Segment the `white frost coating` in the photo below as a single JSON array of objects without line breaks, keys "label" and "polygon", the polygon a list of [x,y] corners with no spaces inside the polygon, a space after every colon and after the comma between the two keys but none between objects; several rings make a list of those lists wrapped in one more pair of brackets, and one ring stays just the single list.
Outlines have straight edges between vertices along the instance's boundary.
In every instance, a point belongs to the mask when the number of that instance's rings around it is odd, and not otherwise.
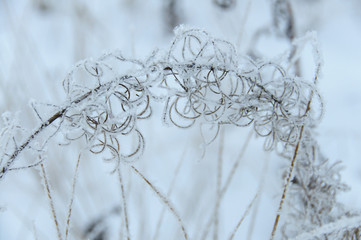
[{"label": "white frost coating", "polygon": [[181,24],[177,26],[176,26],[173,31],[175,35],[175,36],[179,36],[190,30],[194,30],[194,28],[192,28],[192,27],[185,24]]},{"label": "white frost coating", "polygon": [[[287,195],[287,199],[303,210],[298,212],[298,218],[289,217],[286,221],[298,221],[285,227],[285,235],[293,236],[298,233],[301,225],[310,231],[315,219],[326,226],[329,222],[344,216],[345,211],[337,204],[336,193],[346,189],[339,180],[334,178],[338,174],[338,170],[328,163],[319,153],[317,143],[314,139],[313,128],[319,123],[323,110],[322,100],[316,86],[317,81],[306,81],[288,74],[281,61],[255,61],[246,56],[242,58],[238,56],[233,45],[226,41],[214,38],[205,31],[180,26],[176,31],[177,35],[165,55],[156,51],[145,61],[125,58],[120,52],[107,53],[95,60],[89,59],[78,62],[65,78],[63,85],[67,96],[65,102],[60,106],[30,104],[41,120],[40,127],[28,135],[18,131],[19,127],[9,114],[4,114],[5,126],[1,131],[1,144],[0,179],[9,171],[31,167],[35,164],[20,168],[14,166],[19,154],[25,151],[30,151],[42,154],[47,141],[60,131],[68,142],[81,138],[86,141],[89,151],[95,154],[102,154],[105,160],[114,163],[114,170],[119,169],[120,164],[135,161],[142,156],[145,146],[145,140],[136,123],[152,116],[153,101],[164,103],[163,122],[181,128],[188,128],[200,123],[204,144],[208,144],[216,139],[221,125],[231,125],[239,127],[252,126],[257,135],[265,138],[264,146],[266,150],[278,150],[280,154],[289,159],[297,152],[296,171],[289,177],[290,191],[302,188],[293,194]],[[296,62],[303,48],[309,41],[317,49],[315,35],[311,33],[294,41],[296,52],[290,60]],[[316,51],[316,79],[321,65],[321,58],[317,58],[320,51]],[[138,140],[135,148],[127,148],[130,138]],[[39,135],[46,139],[43,145],[34,144],[40,139]],[[48,115],[44,120],[39,113]],[[55,132],[48,130],[55,126]],[[50,115],[48,107],[53,108]]]},{"label": "white frost coating", "polygon": [[[300,55],[307,44],[311,44],[312,50],[313,59],[315,63],[315,76],[316,78],[320,78],[322,73],[322,68],[324,64],[324,62],[320,48],[318,39],[317,34],[318,33],[314,31],[310,31],[305,34],[305,35],[294,40],[292,43],[296,48],[296,53],[293,58],[295,60],[300,58]],[[315,83],[317,83],[317,79],[314,79]]]},{"label": "white frost coating", "polygon": [[301,234],[296,237],[291,239],[292,240],[302,240],[313,239],[316,237],[320,237],[320,236],[332,233],[336,233],[348,230],[349,229],[357,228],[361,226],[361,216],[356,216],[358,217],[345,217],[340,219],[335,222],[330,223],[324,225],[309,232]]},{"label": "white frost coating", "polygon": [[[278,145],[287,152],[286,148],[296,144],[301,126],[312,128],[318,123],[321,110],[308,111],[309,92],[313,93],[312,103],[322,102],[315,86],[298,78],[293,78],[277,63],[271,62],[253,61],[248,57],[239,58],[233,45],[226,41],[215,38],[203,30],[189,28],[182,25],[175,30],[177,34],[166,54],[162,56],[156,51],[145,61],[125,58],[119,51],[105,54],[97,59],[86,59],[77,63],[64,80],[63,84],[67,97],[64,107],[46,106],[55,108],[53,113],[48,115],[48,110],[32,106],[42,122],[42,127],[23,143],[21,148],[27,148],[39,132],[43,131],[57,119],[61,119],[58,128],[69,142],[82,137],[87,141],[90,151],[94,153],[108,152],[118,168],[120,161],[128,162],[140,158],[144,148],[144,137],[137,127],[137,122],[151,117],[153,101],[160,101],[164,103],[163,122],[182,128],[188,128],[199,122],[217,126],[224,124],[231,124],[241,127],[252,125],[259,136],[265,137],[265,146],[267,150],[273,149]],[[133,152],[123,152],[122,139],[129,134],[138,138],[138,143]],[[14,153],[7,152],[6,166],[3,171],[9,169],[20,151],[13,145]],[[40,116],[40,112],[45,112],[47,117]]]}]

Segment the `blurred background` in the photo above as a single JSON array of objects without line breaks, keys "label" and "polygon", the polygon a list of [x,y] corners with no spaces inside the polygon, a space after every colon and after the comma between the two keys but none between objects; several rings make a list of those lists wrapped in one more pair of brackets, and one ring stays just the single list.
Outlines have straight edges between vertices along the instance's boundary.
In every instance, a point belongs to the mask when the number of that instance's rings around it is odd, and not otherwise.
[{"label": "blurred background", "polygon": [[[274,58],[290,48],[289,42],[275,33],[272,5],[274,1],[266,0],[110,0],[106,1],[94,0],[0,0],[0,113],[10,111],[19,114],[21,125],[30,131],[38,126],[39,122],[29,105],[31,98],[43,103],[58,104],[64,102],[66,96],[61,82],[74,64],[85,58],[97,58],[103,53],[119,49],[126,57],[144,60],[157,48],[168,49],[174,36],[173,28],[179,24],[203,29],[215,36],[233,43],[240,55],[257,53],[261,57]],[[191,239],[214,239],[214,231],[206,226],[212,219],[215,202],[217,179],[217,162],[219,146],[223,145],[223,185],[241,151],[245,149],[236,172],[220,206],[218,229],[218,239],[228,238],[257,192],[260,193],[234,239],[269,239],[282,190],[282,179],[288,162],[271,152],[263,152],[263,140],[250,134],[251,128],[239,129],[228,126],[224,128],[224,143],[219,138],[206,148],[204,153],[199,127],[184,130],[166,126],[161,121],[162,107],[156,105],[153,118],[140,123],[139,128],[144,134],[146,145],[144,156],[134,164],[174,205],[184,222]],[[289,0],[292,7],[296,37],[302,36],[309,30],[317,31],[324,61],[319,87],[325,103],[325,115],[317,130],[317,137],[322,151],[332,162],[343,161],[342,180],[352,188],[338,197],[349,209],[361,209],[361,85],[361,2],[357,0]],[[82,152],[78,175],[69,234],[68,239],[126,239],[119,174],[111,173],[114,166],[103,161],[101,156]],[[57,239],[57,233],[43,184],[40,167],[9,173],[6,179],[0,181],[0,239]],[[177,220],[144,181],[125,165],[121,170],[129,216],[129,230],[131,239],[183,239]],[[57,137],[48,146],[46,167],[60,229],[64,237],[74,173],[79,154],[84,145],[81,140],[69,146],[60,146]],[[306,48],[301,63],[301,75],[306,78],[313,78],[312,50]],[[23,156],[21,160],[25,166],[28,160],[37,156]]]}]

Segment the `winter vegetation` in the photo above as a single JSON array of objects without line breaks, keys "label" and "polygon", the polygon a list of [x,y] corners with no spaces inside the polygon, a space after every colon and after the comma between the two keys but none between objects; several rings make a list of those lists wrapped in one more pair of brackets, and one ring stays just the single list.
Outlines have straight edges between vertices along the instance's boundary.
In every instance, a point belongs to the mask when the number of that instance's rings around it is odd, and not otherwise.
[{"label": "winter vegetation", "polygon": [[[341,239],[361,239],[361,222],[360,207],[361,167],[357,160],[361,153],[356,143],[361,141],[361,129],[357,123],[361,102],[357,89],[360,50],[356,44],[361,37],[357,22],[361,19],[353,10],[361,8],[357,1],[321,0],[214,0],[190,1],[166,0],[162,1],[114,0],[105,2],[83,1],[20,0],[0,2],[1,91],[0,160],[0,239],[88,239],[95,240],[118,239]],[[334,89],[340,81],[346,87]],[[342,36],[349,35],[348,43]]]}]

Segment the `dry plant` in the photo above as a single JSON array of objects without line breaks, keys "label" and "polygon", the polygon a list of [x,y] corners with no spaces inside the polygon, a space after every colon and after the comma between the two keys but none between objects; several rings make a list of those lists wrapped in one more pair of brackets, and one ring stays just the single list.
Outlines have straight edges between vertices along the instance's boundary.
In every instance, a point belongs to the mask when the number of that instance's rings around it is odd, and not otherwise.
[{"label": "dry plant", "polygon": [[[126,239],[132,239],[126,190],[121,170],[125,168],[140,179],[161,201],[177,222],[183,239],[194,239],[183,220],[183,214],[169,198],[170,190],[165,195],[147,176],[134,166],[134,160],[142,158],[146,140],[138,126],[139,122],[149,119],[153,116],[153,105],[163,104],[162,122],[167,125],[187,129],[195,125],[208,126],[199,128],[205,145],[220,140],[217,164],[216,198],[214,208],[200,239],[207,239],[209,235],[214,239],[219,239],[220,205],[242,157],[246,144],[222,185],[224,126],[251,127],[254,134],[264,138],[264,148],[268,151],[275,151],[288,161],[289,168],[284,180],[283,190],[270,239],[282,234],[283,239],[360,239],[360,216],[347,211],[336,199],[337,194],[347,188],[340,181],[338,165],[331,165],[321,153],[314,137],[314,129],[322,118],[323,104],[317,88],[318,78],[322,64],[314,34],[310,34],[296,40],[286,20],[286,35],[292,43],[292,48],[287,54],[274,60],[252,59],[247,56],[238,56],[232,43],[212,37],[205,31],[183,27],[177,28],[175,38],[167,51],[156,51],[145,61],[125,58],[120,52],[108,52],[96,60],[87,59],[77,63],[64,79],[63,86],[67,97],[63,103],[58,105],[45,105],[34,102],[30,104],[40,121],[39,127],[32,132],[24,128],[14,114],[4,113],[0,137],[0,178],[3,182],[11,172],[40,167],[57,232],[58,239],[69,239],[72,220],[72,211],[78,171],[81,161],[82,153],[78,158],[73,178],[71,198],[66,216],[65,231],[60,227],[46,171],[46,146],[53,137],[62,135],[67,144],[71,144],[77,140],[82,139],[91,153],[102,155],[105,162],[113,164],[113,172],[118,174],[122,203],[110,214],[121,214],[123,221],[121,236]],[[315,79],[307,80],[291,74],[289,69],[297,68],[297,62],[304,45],[310,43],[315,48]],[[101,226],[108,216],[103,216],[89,226],[84,237],[92,239],[105,239],[106,232]],[[234,239],[238,229],[257,200],[258,192],[253,198],[229,235],[229,239]],[[40,160],[29,161],[27,156],[38,155]],[[136,145],[129,144],[130,139],[136,139]],[[212,137],[207,136],[210,128],[214,133]],[[283,218],[284,225],[278,227]],[[278,27],[281,21],[276,21]]]}]

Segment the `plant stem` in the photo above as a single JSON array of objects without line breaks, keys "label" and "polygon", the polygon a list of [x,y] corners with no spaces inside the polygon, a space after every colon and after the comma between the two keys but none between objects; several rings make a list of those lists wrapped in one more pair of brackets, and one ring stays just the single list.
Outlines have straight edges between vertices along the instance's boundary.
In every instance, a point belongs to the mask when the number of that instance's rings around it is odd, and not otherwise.
[{"label": "plant stem", "polygon": [[[290,165],[288,174],[285,185],[284,186],[283,192],[279,206],[273,228],[271,236],[271,238],[269,239],[273,240],[276,232],[279,221],[280,216],[287,193],[288,187],[290,183],[294,168],[299,149],[301,143],[305,125],[302,125],[301,129],[300,130],[299,138],[295,148],[293,157]],[[307,108],[306,108],[304,116],[306,116],[308,112],[309,112],[311,108],[311,104],[313,96],[313,92],[311,92],[310,100],[308,101]],[[316,74],[315,81],[317,80],[317,76]]]},{"label": "plant stem", "polygon": [[220,139],[218,156],[217,167],[217,176],[216,195],[216,200],[214,216],[214,228],[213,239],[216,240],[218,239],[218,228],[220,207],[222,196],[222,171],[223,159],[224,139],[224,128],[222,128],[220,134]]},{"label": "plant stem", "polygon": [[170,202],[152,183],[141,173],[140,173],[138,169],[133,166],[131,166],[131,169],[139,176],[150,186],[153,191],[162,201],[168,208],[173,215],[175,216],[179,223],[183,233],[184,237],[185,240],[188,240],[188,235],[185,229],[184,224],[181,218],[174,208]]},{"label": "plant stem", "polygon": [[229,238],[229,240],[232,240],[234,237],[237,231],[243,222],[243,221],[248,214],[254,203],[258,196],[258,191],[248,206],[241,218],[239,222],[238,222],[231,235]]},{"label": "plant stem", "polygon": [[73,179],[72,188],[71,197],[68,209],[68,216],[66,224],[65,239],[66,240],[67,240],[70,227],[70,223],[72,211],[72,207],[74,199],[75,192],[75,188],[77,179],[77,176],[79,168],[81,156],[81,154],[79,154],[78,159],[77,161],[75,170]]},{"label": "plant stem", "polygon": [[130,240],[129,224],[128,219],[128,215],[127,204],[125,195],[124,186],[123,182],[120,168],[117,169],[120,184],[121,190],[121,194],[123,205],[124,218],[126,231],[127,235],[127,240]]},{"label": "plant stem", "polygon": [[295,148],[294,155],[293,155],[286,181],[285,186],[284,184],[283,193],[280,202],[273,228],[271,238],[270,237],[271,240],[274,239],[274,238],[277,228],[279,222],[280,216],[283,206],[286,196],[289,184],[291,179],[295,164],[297,156],[299,149],[300,144],[302,139],[302,135],[304,130],[304,125],[301,127],[299,139]]},{"label": "plant stem", "polygon": [[62,237],[59,226],[56,214],[54,204],[52,197],[51,192],[48,181],[45,168],[42,162],[40,165],[41,166],[42,174],[44,181],[44,182],[46,189],[47,194],[49,201],[50,206],[53,218],[56,227],[58,238],[60,240],[62,240]]}]

